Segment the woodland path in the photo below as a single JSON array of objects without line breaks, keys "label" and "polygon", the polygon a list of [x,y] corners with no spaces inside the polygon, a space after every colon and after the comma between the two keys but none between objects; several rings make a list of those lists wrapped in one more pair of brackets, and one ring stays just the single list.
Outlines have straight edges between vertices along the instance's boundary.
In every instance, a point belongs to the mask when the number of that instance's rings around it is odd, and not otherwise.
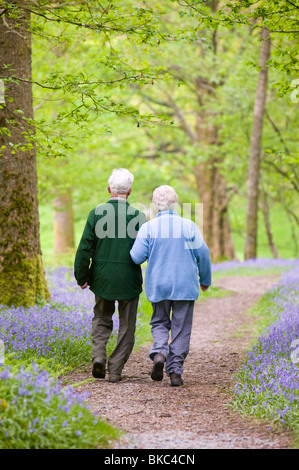
[{"label": "woodland path", "polygon": [[[243,417],[233,411],[227,406],[232,385],[232,375],[241,365],[252,340],[249,324],[252,320],[247,311],[276,281],[278,277],[272,275],[242,276],[217,279],[213,285],[232,291],[230,296],[219,298],[212,298],[204,302],[197,302],[195,309],[190,351],[185,363],[183,376],[184,386],[171,388],[169,378],[165,376],[162,382],[151,381],[150,375],[152,364],[148,356],[148,344],[132,354],[123,371],[124,380],[116,384],[109,383],[107,379],[97,379],[78,386],[77,391],[88,391],[90,395],[88,401],[91,411],[97,413],[104,419],[124,431],[123,438],[113,445],[115,449],[282,449],[291,447],[291,437],[288,433],[275,430],[267,423],[262,423],[254,418]],[[79,382],[91,377],[91,371],[70,376],[72,382]]]}]

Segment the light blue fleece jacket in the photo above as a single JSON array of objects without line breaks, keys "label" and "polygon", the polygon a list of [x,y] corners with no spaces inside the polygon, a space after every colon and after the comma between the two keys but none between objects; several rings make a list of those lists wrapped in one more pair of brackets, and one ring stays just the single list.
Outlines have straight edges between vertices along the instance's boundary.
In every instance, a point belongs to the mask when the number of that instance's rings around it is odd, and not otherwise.
[{"label": "light blue fleece jacket", "polygon": [[197,300],[199,293],[199,282],[207,286],[211,285],[211,263],[209,250],[201,235],[199,230],[193,221],[180,217],[176,211],[169,210],[159,212],[156,218],[142,225],[130,253],[132,260],[139,265],[148,260],[145,276],[145,289],[148,300],[153,303],[163,300]]}]

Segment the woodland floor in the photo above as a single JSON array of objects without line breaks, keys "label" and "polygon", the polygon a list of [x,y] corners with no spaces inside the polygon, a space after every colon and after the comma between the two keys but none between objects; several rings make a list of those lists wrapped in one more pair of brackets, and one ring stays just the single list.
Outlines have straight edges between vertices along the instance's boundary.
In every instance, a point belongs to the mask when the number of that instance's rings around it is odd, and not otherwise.
[{"label": "woodland floor", "polygon": [[[190,352],[185,362],[183,378],[184,386],[171,388],[169,378],[165,375],[163,381],[155,382],[150,379],[152,364],[148,356],[148,344],[132,354],[123,371],[123,380],[116,384],[108,382],[108,378],[89,381],[77,387],[78,392],[88,391],[90,395],[88,401],[90,409],[107,421],[124,431],[122,438],[114,444],[114,449],[285,449],[292,446],[292,435],[286,431],[275,429],[269,424],[250,417],[243,417],[227,406],[231,396],[232,377],[244,360],[245,355],[252,342],[251,318],[247,311],[271,286],[277,279],[276,275],[229,277],[215,280],[214,285],[232,291],[230,296],[219,298],[212,298],[204,302],[197,302],[195,309]],[[91,368],[86,371],[68,376],[69,382],[76,383],[91,378]]]}]

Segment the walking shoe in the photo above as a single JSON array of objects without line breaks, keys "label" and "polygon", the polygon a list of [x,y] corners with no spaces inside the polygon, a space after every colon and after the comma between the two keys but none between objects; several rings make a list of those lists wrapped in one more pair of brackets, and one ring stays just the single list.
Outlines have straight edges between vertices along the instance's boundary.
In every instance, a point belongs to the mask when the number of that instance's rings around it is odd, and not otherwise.
[{"label": "walking shoe", "polygon": [[92,369],[92,373],[93,377],[98,378],[105,378],[106,372],[105,367],[105,363],[104,361],[96,360],[93,363]]},{"label": "walking shoe", "polygon": [[179,386],[183,385],[183,381],[181,377],[181,375],[175,373],[171,373],[169,377],[170,377],[171,385],[172,386]]},{"label": "walking shoe", "polygon": [[164,364],[166,359],[164,355],[160,353],[159,353],[155,355],[154,359],[153,363],[154,362],[152,370],[151,375],[152,380],[157,381],[162,381],[163,379],[163,374]]},{"label": "walking shoe", "polygon": [[113,383],[117,383],[121,381],[122,380],[122,376],[120,375],[110,375],[109,378],[109,382]]}]

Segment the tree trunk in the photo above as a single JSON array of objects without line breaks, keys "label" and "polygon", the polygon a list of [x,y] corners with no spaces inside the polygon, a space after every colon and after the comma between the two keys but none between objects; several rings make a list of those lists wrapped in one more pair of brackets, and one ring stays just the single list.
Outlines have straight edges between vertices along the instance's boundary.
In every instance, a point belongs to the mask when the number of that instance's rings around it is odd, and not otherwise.
[{"label": "tree trunk", "polygon": [[[297,239],[296,230],[294,226],[293,219],[294,214],[289,212],[288,208],[285,207],[286,213],[290,224],[292,237],[294,245],[294,257],[297,258],[298,256],[298,252],[299,252]],[[295,224],[298,225],[298,222]]]},{"label": "tree trunk", "polygon": [[38,298],[45,298],[49,296],[43,269],[40,244],[37,188],[36,152],[34,142],[32,95],[31,79],[31,38],[29,30],[31,15],[23,10],[18,17],[10,17],[6,11],[1,19],[0,45],[1,77],[15,76],[22,80],[14,81],[5,81],[5,100],[0,109],[0,156],[1,160],[0,173],[0,202],[1,206],[0,219],[0,304],[29,306],[35,304]]},{"label": "tree trunk", "polygon": [[71,191],[69,190],[57,195],[53,201],[54,215],[54,256],[57,257],[64,254],[68,253],[75,248],[74,237],[74,226],[73,215],[72,198]]},{"label": "tree trunk", "polygon": [[245,248],[244,255],[246,259],[256,258],[257,254],[257,240],[258,218],[259,179],[260,165],[260,158],[262,138],[263,122],[267,89],[268,73],[268,68],[266,64],[270,57],[270,52],[271,44],[268,30],[262,30],[262,43],[260,64],[262,68],[259,73],[256,98],[255,100],[253,126],[251,140],[249,166],[248,177],[248,191],[247,222]]},{"label": "tree trunk", "polygon": [[261,193],[261,204],[264,221],[268,240],[269,246],[271,250],[272,254],[274,258],[278,258],[278,253],[275,245],[271,228],[270,219],[270,211],[267,198],[267,195],[264,189],[263,189]]},{"label": "tree trunk", "polygon": [[[226,183],[219,169],[220,159],[215,156],[208,159],[206,162],[197,164],[194,169],[200,201],[203,203],[203,236],[209,247],[211,254],[212,262],[235,258],[235,254],[228,214],[228,203]],[[215,146],[215,154],[219,145],[218,128],[213,124],[208,124],[213,121],[213,116],[209,116],[205,111],[197,114],[196,133],[196,144],[202,148],[206,147]]]},{"label": "tree trunk", "polygon": [[203,203],[203,236],[211,252],[211,257],[213,262],[235,258],[235,254],[227,208],[223,202],[226,198],[226,186],[225,181],[219,171],[218,167],[211,161],[196,165],[194,170],[197,184],[200,201]]}]

